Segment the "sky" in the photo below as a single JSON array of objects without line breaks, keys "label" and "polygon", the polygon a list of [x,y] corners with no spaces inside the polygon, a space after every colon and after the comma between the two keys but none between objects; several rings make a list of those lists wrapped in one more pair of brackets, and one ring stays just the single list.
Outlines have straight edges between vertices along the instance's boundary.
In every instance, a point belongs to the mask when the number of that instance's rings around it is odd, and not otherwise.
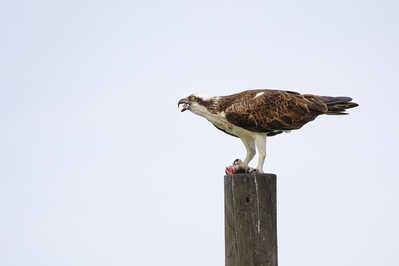
[{"label": "sky", "polygon": [[177,100],[192,93],[211,96],[232,94],[246,89],[263,88],[278,88],[329,96],[349,96],[361,105],[348,116],[322,116],[297,131],[268,138],[265,171],[277,174],[278,228],[279,265],[399,266],[398,162],[399,134],[397,100],[399,96],[399,22],[397,1],[175,1],[22,1],[3,1],[0,5],[0,212],[0,266],[161,265],[224,265],[224,226],[223,185],[224,167],[245,156],[245,149],[240,141],[217,130],[204,119],[188,112],[178,113]]}]

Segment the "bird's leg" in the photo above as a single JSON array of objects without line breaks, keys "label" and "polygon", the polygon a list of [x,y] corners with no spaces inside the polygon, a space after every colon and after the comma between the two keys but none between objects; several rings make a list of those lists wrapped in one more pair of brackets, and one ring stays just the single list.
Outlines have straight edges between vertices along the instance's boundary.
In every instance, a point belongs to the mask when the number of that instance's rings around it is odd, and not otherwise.
[{"label": "bird's leg", "polygon": [[255,144],[258,151],[258,164],[256,168],[257,172],[262,173],[263,173],[263,167],[266,156],[266,135],[264,134],[260,134],[255,136]]},{"label": "bird's leg", "polygon": [[244,160],[245,161],[243,161],[239,159],[234,160],[233,165],[230,167],[226,167],[226,173],[232,174],[237,173],[244,173],[254,171],[248,165],[248,164],[253,158],[256,152],[256,149],[254,139],[250,137],[243,137],[239,138],[241,139],[246,149],[247,154]]},{"label": "bird's leg", "polygon": [[255,144],[253,139],[249,137],[244,137],[240,138],[244,145],[246,149],[246,156],[243,162],[243,163],[247,168],[249,163],[252,160],[256,153],[256,151]]}]

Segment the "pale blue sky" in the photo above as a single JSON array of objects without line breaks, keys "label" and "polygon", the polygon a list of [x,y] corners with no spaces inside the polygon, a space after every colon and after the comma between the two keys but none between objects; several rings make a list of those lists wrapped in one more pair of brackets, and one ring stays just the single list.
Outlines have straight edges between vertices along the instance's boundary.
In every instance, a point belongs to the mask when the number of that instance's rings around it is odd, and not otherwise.
[{"label": "pale blue sky", "polygon": [[0,212],[0,266],[169,265],[224,265],[223,167],[246,153],[240,141],[217,130],[205,120],[188,112],[178,113],[177,100],[194,92],[207,95],[224,95],[251,88],[287,88],[305,93],[353,97],[361,106],[345,117],[320,117],[299,131],[269,138],[265,171],[278,174],[278,232],[280,265],[351,266],[399,265],[399,235],[397,154],[399,130],[397,109],[399,61],[398,1],[215,1],[50,1],[16,1],[0,3],[0,146]]}]

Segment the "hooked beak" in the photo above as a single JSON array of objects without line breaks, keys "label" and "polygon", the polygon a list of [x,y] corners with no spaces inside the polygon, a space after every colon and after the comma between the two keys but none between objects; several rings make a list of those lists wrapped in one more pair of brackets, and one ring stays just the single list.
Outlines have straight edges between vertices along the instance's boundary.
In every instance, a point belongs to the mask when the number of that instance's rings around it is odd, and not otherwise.
[{"label": "hooked beak", "polygon": [[178,108],[182,103],[183,105],[183,107],[181,111],[182,112],[186,111],[190,107],[191,103],[187,98],[182,98],[184,99],[180,99],[178,102]]}]

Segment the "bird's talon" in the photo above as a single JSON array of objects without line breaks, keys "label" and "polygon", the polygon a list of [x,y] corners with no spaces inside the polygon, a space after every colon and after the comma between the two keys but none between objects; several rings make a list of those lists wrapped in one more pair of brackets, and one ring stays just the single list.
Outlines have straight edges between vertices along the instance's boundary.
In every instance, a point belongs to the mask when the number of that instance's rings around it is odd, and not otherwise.
[{"label": "bird's talon", "polygon": [[230,175],[234,174],[243,173],[248,173],[249,168],[247,164],[243,163],[243,161],[239,159],[236,159],[232,162],[234,163],[230,166],[227,166],[225,170],[226,174],[230,174]]},{"label": "bird's talon", "polygon": [[254,168],[249,168],[248,171],[250,174],[254,174],[258,173],[258,169]]}]

